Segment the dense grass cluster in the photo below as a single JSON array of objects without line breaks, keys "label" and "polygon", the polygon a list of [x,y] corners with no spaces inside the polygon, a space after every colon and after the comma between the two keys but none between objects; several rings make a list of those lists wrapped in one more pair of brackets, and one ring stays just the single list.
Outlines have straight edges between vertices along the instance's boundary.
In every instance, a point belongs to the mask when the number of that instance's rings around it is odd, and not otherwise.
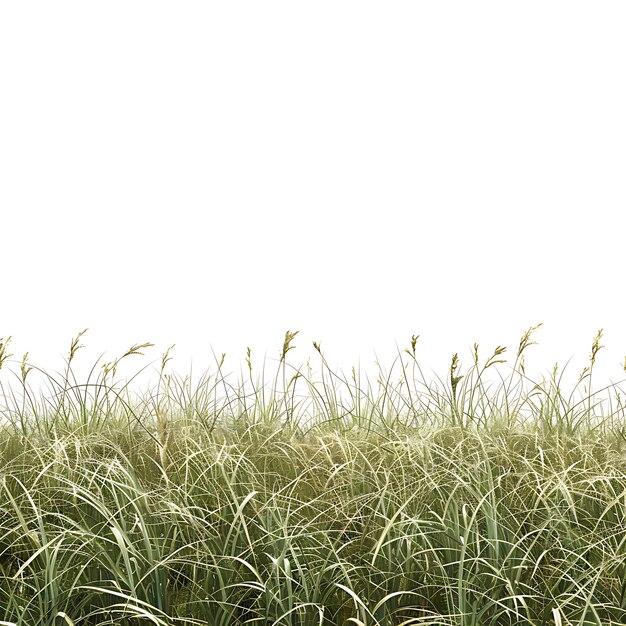
[{"label": "dense grass cluster", "polygon": [[0,340],[1,393],[0,399],[0,623],[21,626],[78,624],[395,626],[626,625],[626,445],[621,391],[615,386],[594,393],[591,384],[601,333],[594,339],[589,364],[570,393],[563,391],[557,370],[538,383],[526,378],[523,358],[535,327],[523,335],[510,368],[500,347],[483,362],[475,345],[472,367],[463,373],[456,354],[445,378],[426,381],[416,360],[416,336],[388,373],[381,370],[375,384],[333,372],[316,343],[322,371],[316,380],[309,366],[291,369],[287,357],[296,333],[287,333],[274,376],[257,376],[248,350],[245,374],[233,385],[224,371],[224,359],[197,381],[168,374],[169,352],[162,357],[156,383],[140,395],[129,380],[116,377],[122,360],[150,346],[134,346],[121,358],[93,369],[88,381],[79,383],[71,372],[81,336],[73,341],[64,372],[46,376],[48,391],[35,391],[29,382],[36,371],[26,357],[12,369],[6,341]]}]

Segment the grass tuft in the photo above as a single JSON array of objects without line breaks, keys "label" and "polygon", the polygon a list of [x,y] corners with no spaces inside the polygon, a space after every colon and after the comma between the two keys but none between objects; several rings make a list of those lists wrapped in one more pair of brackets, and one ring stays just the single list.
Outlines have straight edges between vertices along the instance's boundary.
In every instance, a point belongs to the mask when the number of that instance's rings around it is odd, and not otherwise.
[{"label": "grass tuft", "polygon": [[138,390],[133,382],[148,366],[126,379],[119,376],[121,362],[153,346],[139,343],[104,365],[94,364],[86,381],[77,381],[74,369],[85,330],[72,340],[64,371],[50,375],[29,362],[27,353],[16,363],[6,349],[11,339],[0,340],[0,548],[0,624],[27,626],[150,624],[169,626],[315,625],[324,626],[581,626],[626,624],[626,432],[622,392],[617,384],[593,390],[593,370],[601,347],[602,330],[594,337],[588,363],[572,389],[566,390],[558,367],[538,382],[528,378],[523,358],[540,323],[523,333],[510,366],[500,345],[484,360],[475,343],[468,369],[455,352],[445,378],[426,379],[418,362],[415,334],[387,371],[380,366],[374,381],[353,367],[349,375],[331,369],[319,342],[313,344],[320,373],[309,362],[297,368],[288,361],[297,332],[287,331],[274,375],[256,367],[249,347],[239,381],[226,371],[226,354],[215,358],[215,367],[198,378],[171,373],[171,346],[158,361],[147,390]]}]

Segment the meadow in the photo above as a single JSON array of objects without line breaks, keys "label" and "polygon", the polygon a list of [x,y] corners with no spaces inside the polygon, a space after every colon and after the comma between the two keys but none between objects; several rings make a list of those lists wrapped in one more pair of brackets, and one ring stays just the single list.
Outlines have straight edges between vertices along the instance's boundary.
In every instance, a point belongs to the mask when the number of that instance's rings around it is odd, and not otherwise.
[{"label": "meadow", "polygon": [[0,626],[118,625],[201,626],[270,625],[297,626],[601,626],[626,624],[626,425],[622,392],[617,384],[595,388],[593,376],[602,333],[593,339],[588,363],[571,389],[565,389],[558,367],[538,381],[527,376],[524,358],[538,325],[526,331],[513,351],[500,347],[484,357],[476,344],[465,369],[456,353],[443,377],[426,378],[419,363],[419,338],[414,336],[393,363],[371,380],[353,368],[349,375],[332,370],[319,343],[313,345],[314,362],[296,368],[289,357],[298,333],[288,331],[273,368],[256,369],[249,349],[236,379],[225,369],[224,354],[199,378],[172,374],[169,350],[153,365],[155,380],[145,389],[137,388],[135,376],[121,376],[121,370],[152,346],[140,343],[112,362],[97,362],[83,381],[73,372],[84,331],[73,340],[62,371],[48,374],[24,359],[12,360],[10,340],[0,340]]}]

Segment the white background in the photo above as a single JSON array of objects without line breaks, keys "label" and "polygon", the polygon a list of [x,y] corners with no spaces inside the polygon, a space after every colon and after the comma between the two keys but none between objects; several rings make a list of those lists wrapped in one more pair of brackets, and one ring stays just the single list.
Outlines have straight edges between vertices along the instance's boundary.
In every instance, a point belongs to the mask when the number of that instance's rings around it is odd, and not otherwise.
[{"label": "white background", "polygon": [[454,351],[469,365],[472,344],[478,341],[485,356],[501,343],[512,353],[524,329],[544,321],[526,366],[542,373],[573,356],[572,375],[584,368],[596,330],[605,328],[597,372],[619,381],[626,348],[623,215],[626,197],[626,3],[619,1],[434,2],[371,1],[91,2],[3,2],[0,6],[0,249],[1,253],[0,338],[12,334],[15,359],[28,350],[33,363],[59,369],[72,337],[87,326],[85,364],[91,364],[103,351],[116,356],[134,343],[152,341],[154,358],[174,342],[175,369],[183,373],[210,365],[213,351],[226,353],[237,371],[248,345],[258,356],[278,357],[285,330],[301,330],[290,360],[298,365],[314,354],[310,342],[319,340],[329,360],[347,370],[359,360],[366,369],[378,358],[385,366],[417,333],[420,364],[442,375]]}]

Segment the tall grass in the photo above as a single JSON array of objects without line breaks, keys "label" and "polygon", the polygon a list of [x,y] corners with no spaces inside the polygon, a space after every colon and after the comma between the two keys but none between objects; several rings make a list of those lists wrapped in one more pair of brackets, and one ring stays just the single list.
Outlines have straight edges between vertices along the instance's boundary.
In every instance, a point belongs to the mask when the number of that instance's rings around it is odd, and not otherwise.
[{"label": "tall grass", "polygon": [[[310,361],[296,369],[287,359],[297,333],[287,332],[273,374],[255,370],[249,348],[240,378],[232,383],[223,355],[215,358],[215,367],[197,379],[170,373],[170,349],[156,363],[155,378],[144,392],[133,384],[148,365],[126,378],[120,377],[121,364],[150,348],[152,344],[135,344],[118,359],[93,366],[85,382],[76,381],[74,366],[84,331],[72,341],[63,371],[50,376],[24,358],[12,361],[7,340],[0,343],[0,624],[27,626],[71,624],[244,625],[469,626],[626,624],[626,458],[624,454],[624,407],[617,384],[593,392],[591,383],[602,332],[593,339],[590,361],[571,390],[565,390],[558,369],[537,383],[526,376],[524,357],[537,326],[524,333],[509,368],[503,346],[482,359],[475,344],[469,370],[455,354],[444,377],[427,380],[418,362],[417,336],[385,372],[381,367],[374,383],[353,368],[349,376],[331,369],[319,342],[313,346],[321,372],[314,374]],[[32,376],[40,376],[47,386],[36,390]]]}]

